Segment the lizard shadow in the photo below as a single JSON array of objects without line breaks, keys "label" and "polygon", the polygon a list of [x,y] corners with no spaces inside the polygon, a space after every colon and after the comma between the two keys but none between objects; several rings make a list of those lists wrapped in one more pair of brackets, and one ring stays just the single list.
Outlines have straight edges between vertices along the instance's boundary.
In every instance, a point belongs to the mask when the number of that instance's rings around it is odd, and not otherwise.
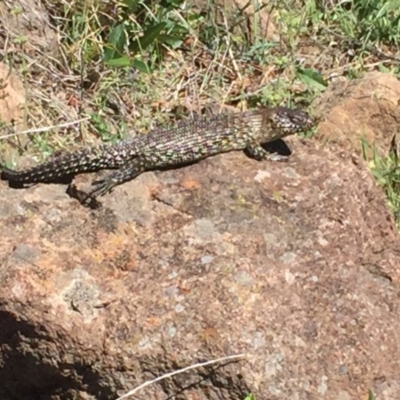
[{"label": "lizard shadow", "polygon": [[275,153],[282,156],[289,156],[293,153],[289,147],[283,139],[277,139],[277,140],[263,144],[262,143],[262,147],[268,152],[271,153]]}]

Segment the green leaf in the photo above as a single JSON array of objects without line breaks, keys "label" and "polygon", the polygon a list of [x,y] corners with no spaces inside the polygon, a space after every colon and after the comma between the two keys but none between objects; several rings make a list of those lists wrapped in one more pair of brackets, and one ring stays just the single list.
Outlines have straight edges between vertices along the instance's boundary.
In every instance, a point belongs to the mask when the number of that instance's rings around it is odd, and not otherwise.
[{"label": "green leaf", "polygon": [[388,2],[384,3],[382,7],[378,12],[376,16],[377,19],[381,18],[387,14],[388,14],[388,12],[399,9],[400,5],[400,1],[396,0],[397,1]]},{"label": "green leaf", "polygon": [[149,74],[151,71],[147,64],[139,60],[133,60],[132,64],[132,68],[133,67],[142,72],[145,73]]},{"label": "green leaf", "polygon": [[104,61],[108,61],[115,58],[117,56],[122,56],[124,49],[127,40],[125,28],[123,22],[112,29],[108,38],[108,42],[106,48],[104,52],[104,58],[103,56]]},{"label": "green leaf", "polygon": [[182,45],[183,41],[182,39],[176,36],[169,35],[165,34],[160,34],[162,35],[159,35],[158,39],[161,43],[165,43],[175,49],[176,48]]},{"label": "green leaf", "polygon": [[117,58],[107,61],[106,64],[111,67],[115,67],[119,68],[126,67],[132,67],[144,73],[151,73],[150,69],[147,64],[142,61],[125,56]]},{"label": "green leaf", "polygon": [[321,74],[316,71],[312,69],[306,69],[298,68],[297,72],[299,77],[301,81],[307,85],[309,87],[319,91],[324,91],[328,85],[321,75]]},{"label": "green leaf", "polygon": [[370,390],[369,389],[369,393],[368,400],[375,400],[375,396],[373,392]]},{"label": "green leaf", "polygon": [[108,60],[105,61],[106,64],[112,67],[127,67],[131,66],[132,63],[130,58],[126,56],[123,56],[121,57]]},{"label": "green leaf", "polygon": [[123,2],[129,10],[131,13],[135,13],[138,8],[139,0],[123,0]]},{"label": "green leaf", "polygon": [[152,26],[145,31],[142,37],[141,37],[134,42],[131,49],[134,53],[136,53],[146,48],[156,39],[157,39],[161,31],[165,28],[166,24],[167,23],[163,22]]}]

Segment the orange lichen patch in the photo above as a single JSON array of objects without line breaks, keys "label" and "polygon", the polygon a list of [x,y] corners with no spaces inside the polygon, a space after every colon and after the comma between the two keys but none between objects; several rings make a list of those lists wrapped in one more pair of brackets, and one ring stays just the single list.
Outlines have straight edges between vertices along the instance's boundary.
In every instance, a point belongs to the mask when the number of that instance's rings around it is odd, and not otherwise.
[{"label": "orange lichen patch", "polygon": [[186,189],[195,189],[200,187],[200,185],[198,181],[193,179],[186,179],[182,181],[182,186]]},{"label": "orange lichen patch", "polygon": [[97,242],[96,246],[90,249],[84,249],[82,253],[87,259],[96,264],[104,264],[102,263],[110,264],[115,267],[122,270],[132,270],[136,265],[136,247],[132,242],[131,238],[124,232],[112,233],[107,233],[104,231],[99,231],[97,234]]},{"label": "orange lichen patch", "polygon": [[204,329],[200,334],[201,339],[208,343],[217,341],[220,339],[220,335],[216,329],[214,328],[209,327],[205,329]]},{"label": "orange lichen patch", "polygon": [[157,185],[153,185],[148,187],[149,196],[150,198],[154,198],[158,196],[160,192],[160,187]]},{"label": "orange lichen patch", "polygon": [[191,292],[191,288],[183,286],[180,286],[179,288],[181,292],[181,293],[186,295],[190,293]]},{"label": "orange lichen patch", "polygon": [[146,324],[150,327],[155,327],[160,325],[161,321],[159,318],[153,317],[151,317],[145,320]]}]

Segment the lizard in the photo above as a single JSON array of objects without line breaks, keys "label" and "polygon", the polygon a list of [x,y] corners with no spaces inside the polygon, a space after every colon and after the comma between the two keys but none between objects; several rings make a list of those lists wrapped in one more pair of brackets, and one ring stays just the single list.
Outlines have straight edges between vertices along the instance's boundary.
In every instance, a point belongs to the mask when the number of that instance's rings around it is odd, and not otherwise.
[{"label": "lizard", "polygon": [[[163,169],[195,162],[220,153],[243,150],[249,157],[259,161],[273,159],[273,154],[264,149],[262,145],[311,128],[315,122],[305,111],[283,107],[263,107],[248,111],[235,113],[219,114],[208,117],[196,117],[188,121],[180,122],[174,126],[154,129],[143,135],[137,135],[132,138],[112,144],[102,144],[92,147],[85,147],[74,152],[59,152],[45,162],[29,169],[18,171],[2,166],[1,180],[6,181],[13,187],[24,187],[30,184],[69,181],[67,193],[76,198],[84,205],[93,206],[95,199],[112,191],[115,187],[135,178],[145,171]],[[94,172],[105,169],[113,171],[107,177],[92,182],[93,189],[86,194],[77,190],[71,182],[75,175],[83,173]]]}]

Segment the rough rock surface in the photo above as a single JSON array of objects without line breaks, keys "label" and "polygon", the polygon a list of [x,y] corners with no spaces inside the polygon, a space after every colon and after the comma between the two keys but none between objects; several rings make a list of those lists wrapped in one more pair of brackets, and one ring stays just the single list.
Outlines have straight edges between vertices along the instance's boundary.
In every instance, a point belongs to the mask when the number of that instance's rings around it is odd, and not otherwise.
[{"label": "rough rock surface", "polygon": [[399,286],[400,242],[383,195],[363,165],[335,148],[321,149],[315,141],[292,138],[287,141],[294,151],[288,162],[257,162],[240,153],[224,154],[180,170],[144,174],[105,197],[101,210],[89,211],[67,197],[62,186],[41,185],[25,190],[14,190],[0,184],[0,216],[2,231],[0,246],[0,366],[0,399],[113,399],[145,381],[197,362],[244,352],[248,354],[245,360],[213,368],[194,370],[151,386],[138,395],[148,399],[219,399],[243,399],[250,390],[259,399],[365,399],[370,388],[377,394],[377,399],[393,399],[400,394],[400,331]]},{"label": "rough rock surface", "polygon": [[[315,114],[321,118],[317,133],[320,140],[331,143],[338,143],[343,148],[360,154],[362,147],[362,139],[366,140],[370,145],[374,145],[381,154],[387,154],[392,138],[399,133],[400,119],[400,81],[392,74],[375,71],[366,74],[360,79],[349,81],[340,80],[331,84],[323,95],[318,98],[314,103]],[[372,153],[367,150],[367,155]]]},{"label": "rough rock surface", "polygon": [[58,52],[58,45],[57,34],[55,30],[51,25],[49,16],[41,1],[25,0],[3,0],[0,4],[0,22],[3,29],[0,33],[0,44],[6,44],[3,50],[11,52],[15,51],[17,47],[13,45],[13,39],[17,38],[23,43],[25,51],[33,52],[39,49],[43,52],[54,55]]},{"label": "rough rock surface", "polygon": [[13,122],[16,127],[22,126],[24,112],[23,107],[25,103],[25,94],[23,85],[17,74],[11,71],[9,67],[3,63],[0,62],[0,120],[4,123],[9,123]]}]

